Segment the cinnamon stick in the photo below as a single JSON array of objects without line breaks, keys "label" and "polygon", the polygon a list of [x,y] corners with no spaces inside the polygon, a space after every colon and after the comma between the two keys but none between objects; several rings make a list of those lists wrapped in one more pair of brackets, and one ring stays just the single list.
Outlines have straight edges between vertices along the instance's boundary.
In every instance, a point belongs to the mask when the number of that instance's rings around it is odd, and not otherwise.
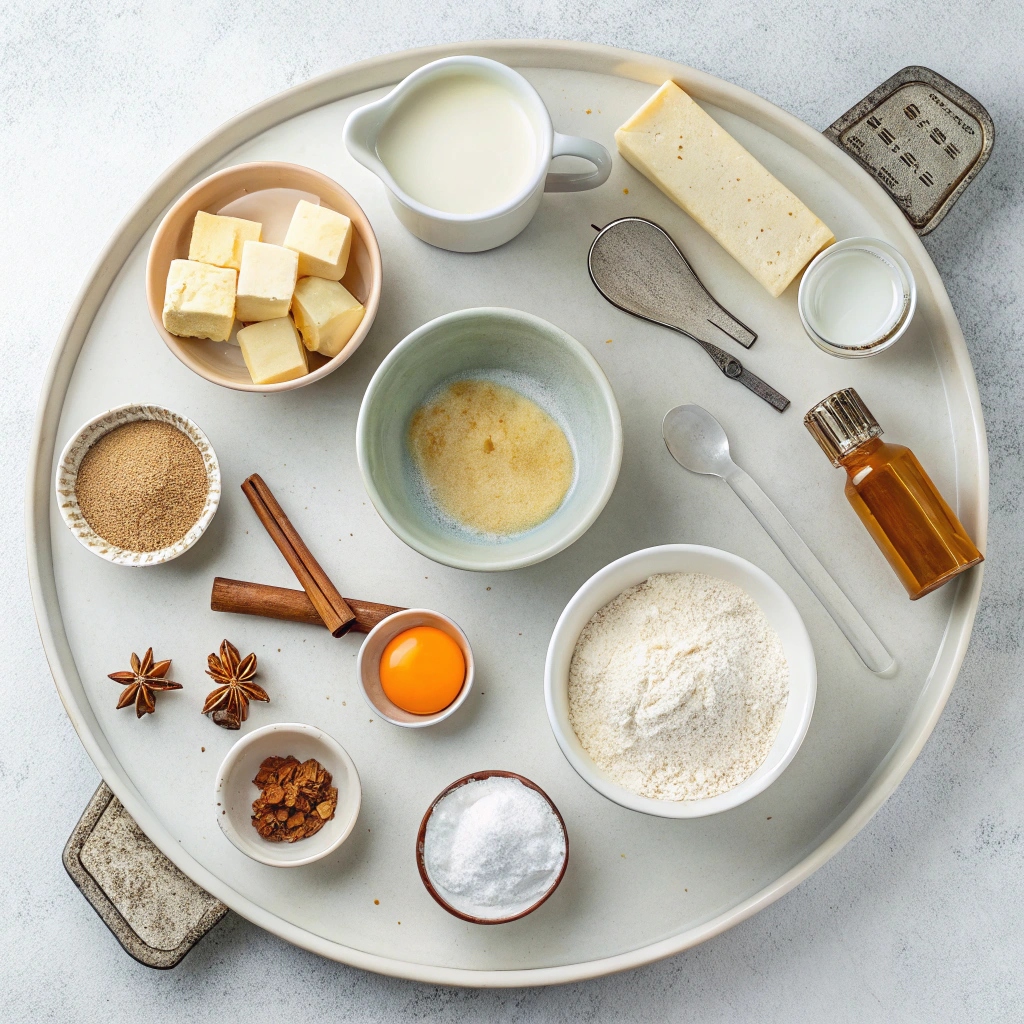
[{"label": "cinnamon stick", "polygon": [[260,520],[292,569],[322,621],[336,638],[344,635],[354,624],[355,614],[311,553],[266,484],[257,473],[243,481],[242,489]]},{"label": "cinnamon stick", "polygon": [[[211,609],[215,611],[253,615],[283,620],[307,623],[324,627],[324,623],[306,593],[302,591],[218,577],[213,582],[211,597]],[[390,615],[403,609],[396,606],[344,598],[355,614],[351,632],[368,633],[376,624]]]}]

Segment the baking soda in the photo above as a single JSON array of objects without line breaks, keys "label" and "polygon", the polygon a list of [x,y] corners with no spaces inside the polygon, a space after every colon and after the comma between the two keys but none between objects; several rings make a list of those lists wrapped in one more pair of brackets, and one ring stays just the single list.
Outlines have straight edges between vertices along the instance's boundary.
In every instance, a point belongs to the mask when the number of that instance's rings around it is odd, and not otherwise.
[{"label": "baking soda", "polygon": [[567,852],[563,828],[544,796],[513,778],[496,776],[469,782],[450,792],[436,805],[428,822],[424,839],[424,864],[431,882],[443,899],[456,909],[471,916],[498,919],[517,915],[539,901],[556,882]]}]

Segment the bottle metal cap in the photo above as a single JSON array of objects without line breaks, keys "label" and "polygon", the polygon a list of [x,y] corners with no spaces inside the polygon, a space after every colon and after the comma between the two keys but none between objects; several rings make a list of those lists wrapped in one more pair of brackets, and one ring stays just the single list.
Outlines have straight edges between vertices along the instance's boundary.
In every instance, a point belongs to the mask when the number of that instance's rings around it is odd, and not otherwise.
[{"label": "bottle metal cap", "polygon": [[861,445],[884,432],[853,387],[836,392],[817,404],[803,417],[805,425],[834,466],[840,466],[840,460]]}]

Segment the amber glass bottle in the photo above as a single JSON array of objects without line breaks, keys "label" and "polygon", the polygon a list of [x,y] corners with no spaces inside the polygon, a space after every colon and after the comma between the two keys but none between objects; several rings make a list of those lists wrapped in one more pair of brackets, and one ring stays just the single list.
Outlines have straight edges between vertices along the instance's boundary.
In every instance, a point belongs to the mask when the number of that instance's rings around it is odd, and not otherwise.
[{"label": "amber glass bottle", "polygon": [[942,498],[911,449],[879,440],[883,431],[854,389],[845,389],[830,396],[807,413],[803,421],[834,465],[847,470],[846,496],[913,600],[935,589],[984,559],[949,505]]}]

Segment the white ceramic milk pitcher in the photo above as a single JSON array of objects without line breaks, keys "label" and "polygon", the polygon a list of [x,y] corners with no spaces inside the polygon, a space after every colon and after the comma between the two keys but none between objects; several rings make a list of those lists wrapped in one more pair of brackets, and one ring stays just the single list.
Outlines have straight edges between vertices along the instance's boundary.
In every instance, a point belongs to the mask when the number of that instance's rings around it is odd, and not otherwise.
[{"label": "white ceramic milk pitcher", "polygon": [[[383,180],[393,209],[405,228],[428,243],[451,251],[476,252],[494,248],[512,239],[526,227],[538,209],[544,192],[582,191],[600,186],[610,175],[612,161],[606,148],[592,140],[555,133],[546,105],[527,80],[504,64],[478,56],[454,56],[429,63],[411,74],[383,98],[353,111],[344,127],[344,141],[351,155]],[[592,172],[549,172],[553,156],[580,156],[594,165]]]}]

